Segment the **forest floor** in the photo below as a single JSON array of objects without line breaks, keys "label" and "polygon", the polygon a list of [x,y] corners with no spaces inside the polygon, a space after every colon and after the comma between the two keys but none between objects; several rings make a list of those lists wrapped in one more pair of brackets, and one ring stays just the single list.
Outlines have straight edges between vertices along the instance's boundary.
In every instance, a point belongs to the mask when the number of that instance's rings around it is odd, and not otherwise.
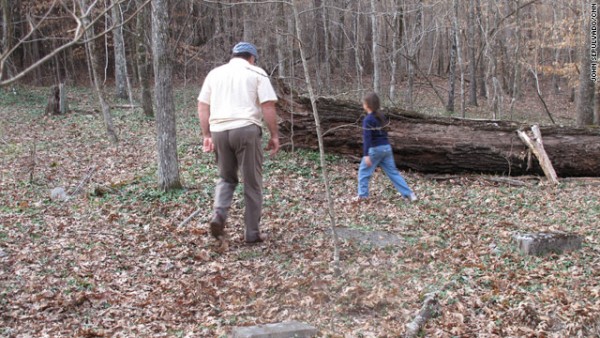
[{"label": "forest floor", "polygon": [[[265,197],[263,228],[272,238],[263,245],[249,246],[242,244],[242,195],[236,193],[227,230],[230,235],[229,247],[219,246],[209,235],[205,224],[209,218],[216,173],[213,155],[202,154],[194,98],[178,93],[178,145],[181,176],[186,189],[165,193],[157,190],[155,124],[137,111],[113,109],[114,121],[121,139],[117,147],[108,143],[95,98],[88,90],[74,89],[70,94],[72,111],[64,116],[43,116],[46,91],[23,88],[16,93],[0,90],[0,336],[14,337],[107,336],[225,337],[233,327],[292,320],[310,323],[325,337],[394,337],[402,335],[419,310],[427,293],[437,291],[442,311],[426,324],[423,335],[430,337],[575,337],[600,336],[600,190],[596,181],[574,180],[552,187],[536,179],[526,179],[528,186],[515,186],[489,181],[489,176],[463,175],[440,180],[414,172],[403,173],[420,198],[415,204],[403,201],[380,171],[372,181],[372,198],[367,204],[351,204],[356,188],[356,162],[328,155],[337,226],[363,231],[384,231],[401,238],[400,244],[382,247],[346,241],[340,243],[340,275],[334,273],[332,239],[317,154],[309,151],[283,152],[265,161]],[[515,232],[560,231],[575,232],[584,238],[583,248],[574,252],[536,257],[520,255],[511,238]],[[90,171],[92,177],[79,194],[67,201],[50,200],[50,191],[59,186],[71,193]],[[202,213],[181,228],[181,222],[200,207]]]}]

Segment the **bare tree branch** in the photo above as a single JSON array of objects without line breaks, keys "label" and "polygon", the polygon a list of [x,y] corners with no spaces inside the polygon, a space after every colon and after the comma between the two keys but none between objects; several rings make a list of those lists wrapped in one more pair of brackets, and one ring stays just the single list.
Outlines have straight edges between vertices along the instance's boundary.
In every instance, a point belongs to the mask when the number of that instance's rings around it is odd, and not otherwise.
[{"label": "bare tree branch", "polygon": [[[19,40],[11,49],[7,51],[3,51],[0,57],[0,80],[4,73],[3,71],[5,63],[9,56],[32,35],[35,30],[37,30],[41,23],[48,17],[50,13],[54,8],[56,4],[56,0],[52,4],[49,9],[44,15],[38,24],[34,26],[32,24],[32,20],[27,20],[30,27],[30,30],[23,39]],[[0,83],[0,87],[2,86]]]},{"label": "bare tree branch", "polygon": [[[68,11],[77,23],[77,26],[72,40],[58,47],[17,74],[9,78],[0,81],[0,87],[6,86],[22,78],[30,72],[53,58],[60,53],[80,43],[86,43],[102,37],[110,32],[119,26],[112,26],[102,32],[82,41],[82,39],[87,31],[93,27],[96,22],[112,9],[112,7],[125,1],[125,0],[116,1],[106,8],[95,18],[87,25],[82,25],[82,19],[88,16],[98,0],[95,0],[86,10],[82,9],[82,15],[78,16],[71,10]],[[54,8],[56,4],[55,0],[49,10],[35,26],[32,25],[29,33],[22,39],[9,51],[4,52],[0,58],[0,79],[3,73],[2,70],[6,59],[16,50],[18,46],[24,43],[40,26],[43,21],[47,19],[50,13]],[[121,23],[121,26],[132,20],[143,7],[150,3],[151,0],[147,0],[143,5],[138,8],[129,18]]]}]

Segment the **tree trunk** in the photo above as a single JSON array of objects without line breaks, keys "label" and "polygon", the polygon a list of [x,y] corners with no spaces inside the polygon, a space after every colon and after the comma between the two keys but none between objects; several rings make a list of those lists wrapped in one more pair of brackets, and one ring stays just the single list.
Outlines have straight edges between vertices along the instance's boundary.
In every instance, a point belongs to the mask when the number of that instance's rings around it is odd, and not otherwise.
[{"label": "tree trunk", "polygon": [[164,191],[181,188],[179,174],[176,135],[176,122],[172,88],[172,69],[171,50],[169,46],[169,0],[152,0],[152,36],[153,62],[155,78],[155,85],[154,92],[156,112],[158,162],[158,178],[159,188]]},{"label": "tree trunk", "polygon": [[[9,0],[0,0],[0,8],[2,11],[2,38],[1,42],[0,55],[7,54],[12,47],[13,30],[12,15],[12,8],[9,4]],[[0,79],[2,79],[6,70],[7,72],[10,66],[10,59],[8,56],[6,60],[2,59],[0,62]],[[12,75],[8,74],[8,78]]]},{"label": "tree trunk", "polygon": [[461,114],[464,119],[465,116],[465,110],[464,79],[464,70],[463,66],[461,46],[460,37],[461,37],[458,22],[459,4],[459,0],[454,0],[453,3],[454,7],[453,22],[453,30],[455,35],[456,51],[456,60],[459,67],[460,73],[460,108]]},{"label": "tree trunk", "polygon": [[391,102],[394,103],[396,95],[396,90],[397,78],[396,71],[397,73],[398,53],[399,45],[401,45],[403,36],[404,28],[404,19],[402,3],[398,0],[396,0],[395,3],[396,10],[394,11],[392,23],[393,24],[392,43],[392,47],[390,79],[390,83],[389,96]]},{"label": "tree trunk", "polygon": [[323,32],[324,42],[323,56],[324,74],[324,80],[322,81],[324,85],[324,93],[327,94],[331,93],[332,89],[331,82],[331,68],[330,61],[331,63],[330,44],[330,37],[328,25],[329,19],[327,8],[323,6],[320,11],[321,15],[321,19]]},{"label": "tree trunk", "polygon": [[413,109],[414,103],[414,88],[416,72],[415,73],[415,68],[419,66],[419,62],[418,58],[422,36],[422,27],[423,5],[420,0],[417,5],[415,16],[415,23],[410,36],[407,33],[407,48],[409,56],[409,60],[415,60],[408,62],[408,82],[406,100],[406,105],[409,109]]},{"label": "tree trunk", "polygon": [[451,38],[450,61],[449,67],[448,82],[448,99],[446,107],[446,111],[453,113],[455,110],[455,95],[456,73],[456,69],[457,47],[458,33],[455,27],[453,26]]},{"label": "tree trunk", "polygon": [[[408,169],[426,173],[460,173],[469,172],[508,175],[526,175],[533,174],[544,175],[541,167],[536,163],[529,169],[527,157],[528,147],[519,140],[517,131],[530,126],[505,121],[471,120],[452,118],[436,118],[397,109],[388,109],[387,113],[391,121],[388,135],[393,146],[397,166],[402,169]],[[590,128],[586,129],[557,127],[541,127],[545,149],[556,171],[559,176],[600,176],[600,130]],[[328,152],[342,154],[360,158],[362,146],[360,137],[361,119],[364,115],[358,102],[339,101],[320,98],[316,103],[320,116],[325,148]],[[310,99],[294,96],[293,103],[289,95],[280,95],[279,114],[283,121],[280,125],[282,144],[288,143],[290,120],[293,114],[294,124],[294,142],[296,147],[317,149],[317,140],[314,121],[311,115]],[[283,84],[279,82],[277,90],[281,93]]]},{"label": "tree trunk", "polygon": [[373,91],[379,94],[380,90],[380,74],[379,51],[379,44],[378,23],[376,1],[374,0],[370,0],[371,12],[371,22],[372,44],[373,73]]},{"label": "tree trunk", "polygon": [[337,29],[333,35],[333,38],[335,38],[335,44],[337,52],[335,55],[333,55],[335,63],[333,65],[334,68],[340,67],[342,65],[349,68],[350,63],[347,61],[346,42],[348,38],[346,34],[346,12],[348,11],[348,7],[351,6],[350,2],[345,0],[341,0],[341,9],[338,14],[339,22]]},{"label": "tree trunk", "polygon": [[[59,59],[59,55],[57,53],[52,59],[53,70],[54,72],[55,78],[54,82],[57,83],[61,83],[63,82],[63,78],[61,68],[61,64]],[[53,49],[56,49],[56,41],[51,44],[53,45]]]},{"label": "tree trunk", "polygon": [[514,58],[514,71],[513,78],[512,95],[514,99],[519,99],[521,95],[521,76],[522,71],[521,62],[520,57],[521,59],[522,36],[521,25],[520,0],[516,0],[516,7],[517,5],[516,14],[516,24],[515,28],[516,40],[516,48]]},{"label": "tree trunk", "polygon": [[[486,68],[484,58],[480,57],[477,61],[478,69],[479,73],[478,78],[477,85],[479,89],[479,95],[484,98],[487,98],[488,96],[486,85]],[[480,55],[484,55],[489,46],[484,42],[485,34],[482,21],[483,17],[481,11],[481,0],[476,0],[476,7],[477,21],[476,23],[478,27],[477,32],[478,30],[479,41],[481,42],[483,50],[480,53]]]},{"label": "tree trunk", "polygon": [[[138,71],[139,81],[141,92],[141,100],[143,112],[145,116],[150,117],[154,116],[152,97],[150,86],[150,71],[151,71],[146,40],[146,35],[148,24],[147,17],[148,19],[148,8],[144,7],[136,17],[136,34],[135,32],[137,51],[136,56],[136,62]],[[138,7],[143,5],[144,0],[136,0],[136,4]]]},{"label": "tree trunk", "polygon": [[478,106],[477,99],[477,87],[478,83],[477,78],[477,61],[476,57],[475,36],[476,23],[475,18],[475,0],[469,0],[469,10],[468,39],[469,63],[470,80],[469,95],[469,105],[474,106]]},{"label": "tree trunk", "polygon": [[[594,96],[595,92],[594,83],[591,78],[591,67],[592,61],[590,53],[591,32],[590,25],[590,21],[585,17],[582,24],[583,28],[584,36],[582,48],[580,48],[580,63],[579,94],[577,109],[577,125],[580,126],[592,125],[594,121]],[[582,9],[586,16],[589,16],[589,12],[588,1],[582,0],[583,7]]]},{"label": "tree trunk", "polygon": [[337,233],[335,232],[336,224],[334,202],[331,193],[327,162],[325,160],[325,151],[322,130],[320,124],[320,116],[316,104],[316,97],[312,85],[311,78],[306,57],[301,39],[302,34],[300,22],[295,0],[292,0],[292,9],[294,17],[296,34],[299,44],[300,55],[303,67],[306,85],[310,95],[309,102],[309,107],[313,117],[312,122],[315,126],[312,129],[316,134],[317,143],[319,147],[321,170],[325,188],[326,196],[328,203],[327,209],[330,222],[330,228],[332,235],[334,250],[334,262],[337,275],[340,273],[339,268],[339,249]]},{"label": "tree trunk", "polygon": [[[99,65],[96,46],[95,48],[94,32],[92,28],[91,28],[85,32],[86,41],[85,45],[87,50],[89,61],[89,67],[91,71],[92,80],[96,94],[97,94],[101,108],[103,117],[109,140],[114,144],[118,143],[118,138],[113,125],[110,107],[106,101],[102,89],[102,85],[100,81],[99,70]],[[90,22],[89,16],[84,15],[88,11],[87,0],[80,0],[82,20],[83,26],[88,26]]]},{"label": "tree trunk", "polygon": [[126,53],[123,32],[121,12],[120,5],[114,3],[119,1],[117,0],[113,0],[113,6],[111,9],[112,22],[114,27],[112,31],[115,63],[115,81],[116,97],[122,99],[128,99],[127,84],[127,64]]},{"label": "tree trunk", "polygon": [[255,30],[256,26],[255,20],[257,19],[256,11],[255,7],[256,5],[252,3],[247,3],[243,8],[243,21],[242,19],[243,27],[243,39],[244,41],[256,43],[255,39],[257,38]]},{"label": "tree trunk", "polygon": [[323,0],[313,0],[313,6],[312,11],[313,17],[311,31],[312,39],[312,50],[315,56],[314,64],[316,69],[318,70],[315,74],[315,92],[319,94],[326,94],[327,89],[324,83],[326,76],[321,70],[324,64],[325,56],[324,58],[325,49],[324,20],[320,17],[323,10]]},{"label": "tree trunk", "polygon": [[[23,64],[34,64],[37,60],[41,59],[40,52],[40,47],[42,39],[41,40],[39,36],[39,32],[36,30],[32,32],[31,36],[33,40],[31,43],[25,44],[23,53],[24,57]],[[33,73],[32,77],[33,79],[32,83],[37,86],[41,86],[43,77],[42,74],[42,67],[37,67],[31,72]],[[27,15],[25,19],[28,25],[32,25],[33,20],[30,15]]]},{"label": "tree trunk", "polygon": [[354,64],[356,72],[357,90],[362,97],[363,93],[363,84],[362,80],[363,76],[363,66],[361,60],[361,49],[360,47],[362,44],[360,32],[361,32],[360,19],[360,2],[356,1],[356,12],[354,13],[353,28],[353,46]]},{"label": "tree trunk", "polygon": [[[448,35],[447,33],[448,29],[446,28],[445,30],[446,34],[442,34],[444,30],[441,27],[438,31],[438,23],[436,19],[436,29],[438,36],[440,36],[440,52],[437,53],[437,76],[441,76],[445,73],[447,68],[446,65],[444,57],[445,53],[445,41],[447,44],[446,38]],[[449,54],[451,54],[450,51]]]},{"label": "tree trunk", "polygon": [[277,30],[276,37],[277,45],[276,43],[277,53],[278,66],[277,73],[279,78],[285,78],[287,75],[286,59],[287,59],[286,53],[288,49],[287,46],[288,32],[285,14],[285,3],[279,3],[275,5],[277,9]]},{"label": "tree trunk", "polygon": [[314,38],[313,44],[313,48],[315,52],[317,60],[316,64],[318,70],[325,59],[324,49],[325,47],[325,30],[324,26],[325,22],[322,15],[324,11],[323,0],[312,0],[313,4],[312,13],[314,15],[312,21],[312,30],[311,34]]}]

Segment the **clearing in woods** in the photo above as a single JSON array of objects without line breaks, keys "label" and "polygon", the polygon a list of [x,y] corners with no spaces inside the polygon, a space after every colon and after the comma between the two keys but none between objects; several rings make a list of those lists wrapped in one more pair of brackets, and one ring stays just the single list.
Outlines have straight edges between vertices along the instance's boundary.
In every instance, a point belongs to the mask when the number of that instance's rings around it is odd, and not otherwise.
[{"label": "clearing in woods", "polygon": [[[421,199],[410,205],[397,196],[389,181],[379,171],[372,181],[372,201],[355,206],[349,201],[355,195],[357,163],[335,156],[328,157],[339,226],[364,231],[388,232],[400,239],[400,244],[382,247],[350,241],[341,243],[342,276],[335,276],[331,267],[332,245],[316,152],[281,153],[265,162],[265,204],[262,227],[272,236],[269,243],[257,246],[242,245],[242,199],[237,193],[227,230],[231,236],[229,248],[223,250],[214,244],[205,225],[210,213],[216,170],[213,157],[202,153],[195,107],[195,93],[178,93],[178,144],[181,173],[185,189],[164,194],[156,189],[155,125],[138,111],[112,110],[121,141],[116,148],[108,143],[93,94],[77,88],[70,93],[70,111],[66,116],[44,117],[46,91],[21,88],[17,94],[0,90],[0,336],[225,336],[235,326],[296,320],[318,326],[321,336],[399,336],[421,307],[425,294],[437,290],[442,312],[424,327],[425,336],[592,336],[600,334],[600,248],[599,244],[600,194],[597,181],[565,181],[555,188],[528,177],[529,186],[513,186],[473,175],[438,180],[413,172],[404,175]],[[510,239],[514,232],[572,231],[584,237],[583,249],[571,253],[538,257],[521,256]],[[49,199],[52,188],[63,187],[70,194],[91,170],[92,177],[79,194],[66,202]],[[198,207],[204,210],[183,228],[177,226]]]}]

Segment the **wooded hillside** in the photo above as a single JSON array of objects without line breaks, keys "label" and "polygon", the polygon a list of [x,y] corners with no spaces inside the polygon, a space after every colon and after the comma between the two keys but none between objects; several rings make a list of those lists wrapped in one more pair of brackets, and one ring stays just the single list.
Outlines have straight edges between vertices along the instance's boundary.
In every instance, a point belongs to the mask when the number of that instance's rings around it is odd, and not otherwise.
[{"label": "wooded hillside", "polygon": [[[537,179],[471,175],[425,175],[420,172],[450,173],[542,174],[538,163],[552,162],[560,176],[600,176],[600,86],[596,83],[597,7],[587,0],[0,0],[0,337],[226,337],[237,328],[296,320],[314,325],[323,337],[600,337],[600,191],[598,178],[561,179],[560,184],[531,184]],[[211,145],[206,128],[199,126],[196,97],[207,71],[229,60],[232,46],[243,39],[257,45],[259,62],[279,89],[279,140],[288,151],[263,156],[261,232],[269,237],[261,243],[246,243],[244,193],[236,189],[224,227],[227,235],[214,239],[215,187],[220,178]],[[357,159],[361,154],[361,98],[372,90],[381,95],[398,166],[415,196],[405,200],[383,174],[376,171],[370,182],[368,199],[357,199]],[[518,238],[552,238],[575,238],[578,246],[568,253],[551,246],[545,256],[528,256]],[[520,139],[534,125],[539,125],[546,150],[542,151],[539,136],[528,149]],[[351,155],[327,157],[325,151]],[[318,146],[319,152],[301,150]]]},{"label": "wooded hillside", "polygon": [[[104,136],[102,117],[89,110],[98,103],[91,89],[79,90],[71,112],[63,116],[41,118],[46,89],[33,89],[28,96],[7,93],[0,97],[0,229],[0,337],[227,337],[235,327],[298,320],[318,327],[318,337],[404,337],[428,293],[437,291],[441,308],[437,316],[429,320],[418,335],[425,337],[544,337],[597,337],[600,333],[600,228],[600,180],[564,180],[562,185],[529,184],[521,186],[492,181],[486,175],[459,175],[440,180],[414,172],[402,172],[420,200],[407,205],[382,173],[376,173],[370,184],[371,201],[358,205],[349,201],[356,193],[356,165],[340,156],[328,156],[337,225],[360,236],[341,243],[341,276],[332,270],[332,244],[322,178],[318,175],[319,155],[311,151],[280,152],[274,159],[266,156],[263,223],[272,240],[262,246],[243,245],[242,193],[236,194],[227,229],[231,237],[229,249],[222,250],[209,233],[213,189],[218,177],[213,155],[203,154],[199,145],[197,119],[193,112],[179,115],[178,134],[181,171],[186,188],[164,193],[156,185],[155,121],[127,110],[115,110],[115,129],[121,131],[120,146],[115,148]],[[580,251],[538,257],[521,255],[512,239],[514,232],[576,231],[585,241]],[[63,186],[70,200],[50,200],[50,190]],[[185,106],[184,95],[178,92],[176,106]],[[197,217],[180,227],[197,210]]]},{"label": "wooded hillside", "polygon": [[[525,116],[544,114],[566,115],[582,126],[594,123],[595,87],[592,80],[590,31],[595,22],[590,0],[553,1],[549,0],[457,0],[439,1],[387,0],[383,1],[311,0],[257,2],[183,0],[170,2],[170,43],[174,65],[174,83],[199,86],[208,69],[227,60],[232,46],[240,40],[252,41],[259,47],[261,67],[274,77],[285,79],[289,85],[302,90],[302,71],[297,41],[305,46],[317,96],[330,95],[357,100],[365,91],[376,90],[388,104],[410,109],[457,112],[462,117],[482,111],[486,118],[499,119],[512,118],[521,101],[533,101],[532,107],[521,108]],[[82,44],[83,18],[90,20],[105,83],[115,82],[115,96],[127,98],[126,91],[151,77],[151,71],[144,66],[152,57],[150,49],[150,7],[154,6],[149,0],[84,2],[17,0],[1,0],[2,34],[1,83],[6,85],[16,78],[27,84],[48,85],[57,83],[88,84],[88,58]],[[578,97],[577,113],[574,105],[566,112],[552,105],[551,97],[573,102]],[[292,6],[298,9],[303,35],[297,36],[292,14]],[[39,67],[28,68],[44,59]]]}]

